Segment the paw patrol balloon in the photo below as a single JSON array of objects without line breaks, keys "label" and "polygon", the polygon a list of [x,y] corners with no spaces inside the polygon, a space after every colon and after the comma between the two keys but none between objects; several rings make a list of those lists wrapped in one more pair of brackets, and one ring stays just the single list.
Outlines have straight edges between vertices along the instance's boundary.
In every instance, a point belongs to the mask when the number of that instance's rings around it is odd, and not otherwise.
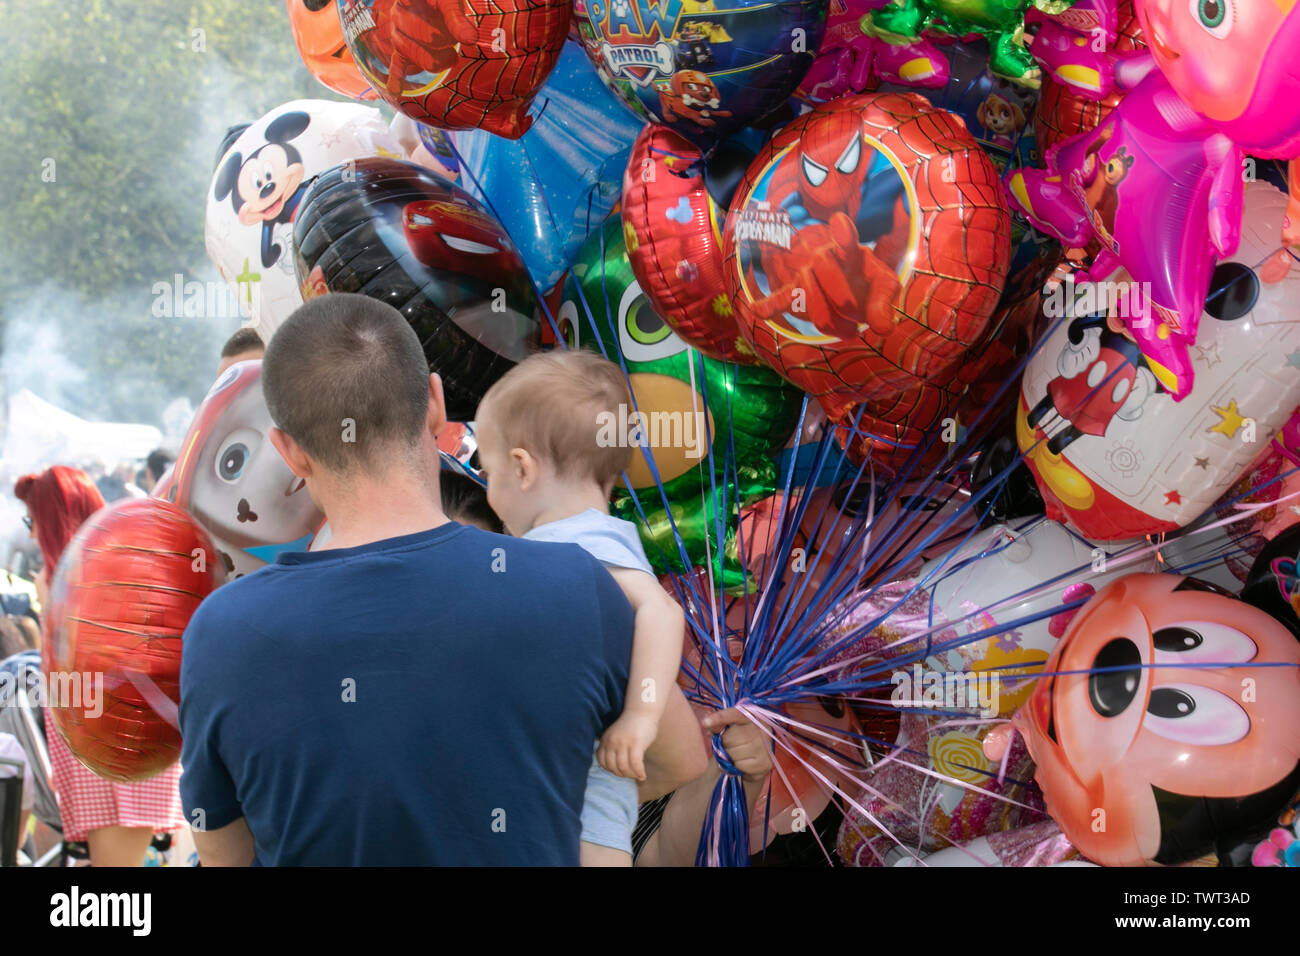
[{"label": "paw patrol balloon", "polygon": [[307,493],[303,480],[292,473],[268,438],[272,422],[261,390],[261,361],[249,361],[231,366],[211,387],[181,445],[167,497],[195,517],[213,537],[226,572],[236,578],[275,560],[280,552],[306,549],[325,519]]},{"label": "paw patrol balloon", "polygon": [[629,107],[670,128],[707,152],[720,140],[759,119],[787,101],[807,72],[823,38],[828,0],[584,0],[577,14],[588,21],[586,49],[604,80]]},{"label": "paw patrol balloon", "polygon": [[302,301],[294,271],[292,228],[299,204],[311,180],[324,170],[352,159],[382,155],[400,159],[405,153],[376,108],[321,100],[298,100],[279,106],[245,129],[221,154],[208,192],[204,231],[207,253],[223,279],[231,285],[239,310],[268,342],[280,324]]}]

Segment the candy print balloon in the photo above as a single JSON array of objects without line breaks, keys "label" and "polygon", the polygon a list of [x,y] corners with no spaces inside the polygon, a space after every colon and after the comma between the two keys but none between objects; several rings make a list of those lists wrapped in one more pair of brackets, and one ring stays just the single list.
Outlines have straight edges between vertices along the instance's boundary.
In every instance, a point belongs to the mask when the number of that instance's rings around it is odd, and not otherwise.
[{"label": "candy print balloon", "polygon": [[325,519],[305,489],[303,480],[292,473],[268,438],[272,423],[261,389],[261,361],[234,364],[210,387],[181,445],[166,498],[193,515],[213,537],[223,570],[234,578],[244,575],[274,560],[283,551],[304,550]]},{"label": "candy print balloon", "polygon": [[707,152],[721,139],[761,118],[786,102],[811,66],[825,27],[828,0],[615,0],[586,0],[577,14],[587,20],[584,46],[605,83],[635,112],[668,127]]},{"label": "candy print balloon", "polygon": [[722,147],[706,163],[699,149],[666,127],[650,125],[644,128],[633,146],[624,179],[621,212],[630,266],[652,307],[682,339],[712,358],[744,364],[760,364],[739,327],[726,291],[721,232],[731,194],[714,196],[714,192],[733,190],[754,154],[734,143]]},{"label": "candy print balloon", "polygon": [[[1293,634],[1264,612],[1191,579],[1172,574],[1127,576],[1101,589],[1080,611],[1046,664],[1047,673],[1013,721],[1036,764],[1035,776],[1053,820],[1087,859],[1108,866],[1173,865],[1217,851],[1222,859],[1236,859],[1239,845],[1261,839],[1300,786],[1300,645]],[[995,731],[984,752],[994,761],[1008,741],[1006,731]],[[1241,693],[1247,679],[1255,693]]]},{"label": "candy print balloon", "polygon": [[[1053,518],[1071,523],[1090,541],[1116,540],[1176,530],[1206,511],[1252,462],[1300,402],[1300,267],[1279,245],[1278,235],[1287,197],[1271,186],[1258,181],[1247,186],[1239,252],[1217,267],[1192,356],[1196,386],[1182,402],[1173,402],[1135,342],[1080,298],[1028,364],[1022,382],[1016,435]],[[1099,284],[1075,288],[1076,296],[1104,294],[1114,301],[1135,288],[1132,284]],[[1128,313],[1141,313],[1141,303],[1128,299]],[[1059,315],[1060,299],[1047,306]]]},{"label": "candy print balloon", "polygon": [[414,164],[386,159],[361,161],[321,176],[303,202],[296,228],[298,274],[306,297],[327,292],[354,292],[383,300],[398,309],[416,331],[432,370],[442,375],[448,418],[469,422],[483,394],[502,374],[540,345],[541,324],[536,297],[521,256],[497,220],[477,200],[442,177]]},{"label": "candy print balloon", "polygon": [[266,342],[302,300],[294,273],[292,224],[303,196],[315,175],[349,160],[381,155],[399,158],[405,153],[376,108],[321,100],[298,100],[281,105],[246,128],[221,154],[207,195],[204,231],[207,254],[236,297],[240,309]]},{"label": "candy print balloon", "polygon": [[415,120],[446,129],[480,128],[512,140],[524,134],[532,123],[527,108],[555,65],[569,28],[571,9],[567,0],[336,0],[347,45],[363,74],[386,101]]},{"label": "candy print balloon", "polygon": [[855,403],[891,397],[922,384],[950,381],[968,349],[983,336],[1005,281],[1010,257],[1010,220],[994,166],[956,116],[935,109],[917,94],[881,94],[841,98],[804,115],[780,130],[753,161],[732,203],[723,233],[727,281],[736,318],[757,355],[791,382],[819,399],[831,419],[841,421]]},{"label": "candy print balloon", "polygon": [[286,0],[290,24],[296,46],[304,63],[315,78],[331,90],[351,99],[376,99],[377,95],[369,83],[362,75],[344,41],[342,26],[334,0]]},{"label": "candy print balloon", "polygon": [[[1158,571],[1155,554],[1133,559],[1118,557],[1121,548],[1102,549],[1054,521],[1040,519],[1012,526],[1001,524],[982,530],[941,559],[928,562],[918,575],[930,597],[935,624],[951,620],[960,633],[972,634],[1005,625],[1007,630],[956,648],[966,669],[995,671],[1000,675],[999,714],[1008,715],[1023,704],[1038,679],[1038,673],[1078,609],[1063,606],[1090,597],[1108,582],[1129,573]],[[1032,622],[1025,620],[1050,611],[1057,612]]]},{"label": "candy print balloon", "polygon": [[180,508],[159,499],[125,499],[110,504],[88,519],[67,547],[53,578],[41,662],[46,675],[62,675],[64,688],[81,687],[81,699],[75,700],[53,693],[46,703],[58,731],[79,760],[98,775],[121,782],[143,780],[165,770],[179,758],[181,743],[177,717],[183,632],[200,602],[223,582],[222,570],[212,539],[194,519]]}]

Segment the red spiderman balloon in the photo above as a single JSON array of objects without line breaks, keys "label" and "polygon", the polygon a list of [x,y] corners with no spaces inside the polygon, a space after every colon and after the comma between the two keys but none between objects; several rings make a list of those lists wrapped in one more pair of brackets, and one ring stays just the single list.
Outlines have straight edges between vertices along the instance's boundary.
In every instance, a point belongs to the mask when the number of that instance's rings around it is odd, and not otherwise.
[{"label": "red spiderman balloon", "polygon": [[448,129],[481,128],[510,139],[521,137],[532,124],[526,110],[555,64],[568,31],[572,8],[568,0],[337,0],[346,43],[363,74],[389,103],[415,120]]},{"label": "red spiderman balloon", "polygon": [[179,759],[181,741],[177,723],[182,635],[198,604],[222,583],[222,565],[212,540],[195,519],[174,504],[152,498],[117,501],[88,518],[61,558],[52,586],[43,654],[44,672],[80,679],[80,700],[60,698],[48,701],[55,724],[78,759],[97,774],[118,781],[142,780],[161,772]]},{"label": "red spiderman balloon", "polygon": [[965,352],[983,336],[1005,281],[1010,259],[1010,222],[995,168],[956,116],[934,108],[918,94],[888,94],[840,98],[783,127],[752,163],[730,207],[724,234],[727,281],[737,319],[758,355],[790,381],[819,399],[832,419],[843,421],[854,403],[888,398],[924,384],[944,384],[953,377]]}]

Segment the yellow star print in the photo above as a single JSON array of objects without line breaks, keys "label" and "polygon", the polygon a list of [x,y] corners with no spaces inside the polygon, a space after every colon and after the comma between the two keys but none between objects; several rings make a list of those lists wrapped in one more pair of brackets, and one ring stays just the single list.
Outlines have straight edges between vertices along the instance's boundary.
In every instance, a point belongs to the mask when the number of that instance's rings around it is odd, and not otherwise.
[{"label": "yellow star print", "polygon": [[1211,410],[1221,417],[1219,423],[1207,429],[1208,432],[1216,432],[1224,435],[1229,438],[1233,438],[1238,430],[1244,425],[1245,418],[1240,414],[1235,400],[1230,400],[1229,406],[1225,407],[1211,406]]}]

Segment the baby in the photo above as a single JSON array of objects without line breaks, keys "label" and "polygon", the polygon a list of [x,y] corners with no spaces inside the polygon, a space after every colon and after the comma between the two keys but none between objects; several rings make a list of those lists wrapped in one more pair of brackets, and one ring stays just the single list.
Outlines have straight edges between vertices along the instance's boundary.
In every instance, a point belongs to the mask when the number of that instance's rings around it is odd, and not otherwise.
[{"label": "baby", "polygon": [[656,737],[680,665],[685,615],[654,577],[634,524],[610,516],[607,504],[612,490],[636,450],[597,441],[602,420],[632,406],[624,375],[616,365],[590,351],[578,350],[535,354],[508,372],[485,394],[474,419],[488,501],[510,534],[528,539],[577,543],[605,565],[635,610],[634,643],[624,710],[599,741],[588,779],[582,814],[582,865],[631,865],[631,833],[637,819],[637,780],[645,781],[644,754]]}]

